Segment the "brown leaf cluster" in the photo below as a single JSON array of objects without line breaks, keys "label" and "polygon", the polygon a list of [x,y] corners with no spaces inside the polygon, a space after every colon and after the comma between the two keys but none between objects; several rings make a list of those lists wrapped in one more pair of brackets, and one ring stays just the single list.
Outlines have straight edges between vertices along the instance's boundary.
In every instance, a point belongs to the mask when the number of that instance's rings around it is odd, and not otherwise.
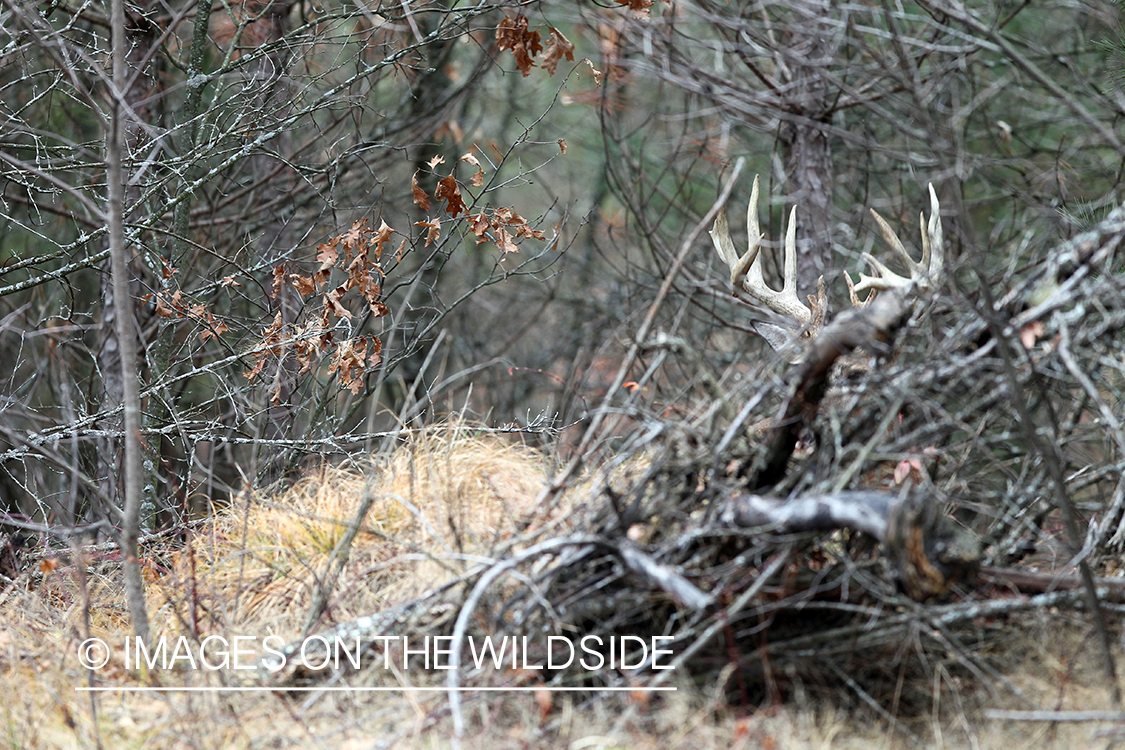
[{"label": "brown leaf cluster", "polygon": [[254,367],[249,371],[242,373],[251,384],[262,372],[271,354],[280,357],[285,348],[284,338],[282,332],[284,325],[280,310],[271,325],[263,330],[261,339],[258,343],[257,350],[254,354],[255,360]]},{"label": "brown leaf cluster", "polygon": [[[467,218],[470,231],[476,236],[476,243],[493,242],[505,254],[518,251],[517,242],[525,238],[545,240],[544,232],[530,228],[525,219],[510,208],[481,209],[475,214],[471,214],[465,203],[454,173],[440,179],[433,198],[447,202],[446,212],[455,217],[463,214]],[[424,244],[426,248],[440,240],[441,224],[439,217],[428,218],[413,224],[426,229]],[[457,160],[475,167],[478,171],[469,178],[473,186],[480,187],[484,181],[484,170],[479,160],[471,153],[466,153]],[[415,203],[424,210],[429,210],[431,199],[419,185],[416,172],[412,179],[412,189]],[[430,163],[431,169],[445,161],[436,156]],[[560,149],[565,153],[565,143],[560,139]]]},{"label": "brown leaf cluster", "polygon": [[[367,218],[355,222],[347,232],[318,246],[316,259],[319,265],[313,276],[287,275],[293,287],[304,297],[323,289],[329,279],[333,268],[338,267],[346,271],[347,279],[344,284],[324,294],[325,307],[338,318],[352,319],[351,313],[340,303],[346,293],[357,288],[377,318],[386,312],[378,299],[381,289],[381,279],[385,276],[380,263],[386,244],[392,237],[394,230],[383,221],[378,229],[372,229],[367,224]],[[341,248],[344,254],[341,262],[340,255]]]},{"label": "brown leaf cluster", "polygon": [[510,208],[501,207],[489,213],[483,208],[478,214],[469,216],[470,229],[477,238],[476,244],[492,241],[505,254],[518,251],[517,241],[526,238],[545,240],[545,236],[542,230],[531,229],[524,218]]},{"label": "brown leaf cluster", "polygon": [[[528,20],[522,13],[514,18],[506,17],[499,24],[496,31],[497,48],[501,51],[510,50],[516,59],[516,65],[524,77],[528,76],[532,67],[536,66],[535,57],[542,52],[541,64],[548,74],[553,76],[557,69],[558,63],[563,60],[574,61],[574,45],[556,27],[548,27],[546,48],[541,42],[542,37],[539,31],[528,30]],[[646,2],[651,5],[651,0],[631,0],[639,4]]]},{"label": "brown leaf cluster", "polygon": [[354,394],[358,394],[363,384],[362,376],[368,368],[376,366],[381,361],[381,340],[377,337],[371,337],[372,351],[369,358],[367,354],[368,340],[367,336],[360,336],[343,342],[336,348],[336,355],[329,367],[329,373],[336,373],[341,386],[348,387]]},{"label": "brown leaf cluster", "polygon": [[525,77],[530,74],[530,70],[534,65],[534,57],[543,50],[539,31],[528,31],[528,19],[521,14],[514,18],[505,17],[498,26],[496,32],[497,47],[500,51],[511,50],[516,60],[516,65]]},{"label": "brown leaf cluster", "polygon": [[144,296],[146,300],[154,299],[156,312],[159,316],[167,318],[191,319],[202,325],[204,329],[201,333],[201,341],[205,342],[209,338],[217,338],[222,334],[229,330],[228,326],[213,314],[202,304],[196,304],[189,308],[184,304],[181,290],[177,290],[169,296],[162,293]]},{"label": "brown leaf cluster", "polygon": [[[449,174],[440,178],[433,197],[446,203],[446,212],[455,217],[461,214],[468,214],[468,210],[455,176],[455,170],[451,170]],[[430,211],[431,199],[418,182],[418,171],[412,176],[411,185],[414,203],[424,211]],[[484,185],[484,170],[478,159],[471,153],[466,153],[458,159],[458,162],[465,162],[477,168],[477,172],[470,177],[471,184],[476,188]],[[430,228],[427,238],[427,246],[438,239],[433,233],[439,229],[439,224],[436,219],[425,222],[417,222],[416,225]],[[436,155],[429,163],[431,171],[446,160]]]},{"label": "brown leaf cluster", "polygon": [[[273,294],[276,298],[286,282],[303,297],[318,293],[322,295],[319,315],[305,321],[286,326],[279,313],[273,324],[264,331],[254,354],[255,366],[244,374],[251,382],[262,372],[271,358],[276,358],[279,375],[284,361],[291,354],[300,365],[300,374],[308,372],[323,353],[333,347],[333,319],[353,320],[356,313],[350,307],[353,299],[362,299],[376,319],[389,311],[380,298],[384,275],[381,258],[395,231],[382,220],[377,229],[370,226],[366,217],[353,223],[347,231],[320,245],[316,252],[316,270],[310,275],[287,273],[283,265],[274,270]],[[336,343],[329,372],[336,374],[341,385],[357,393],[362,386],[362,375],[380,362],[382,343],[378,337],[359,336]],[[342,283],[328,286],[333,270],[345,272],[346,276]],[[280,378],[275,378],[278,385],[272,389],[274,404],[280,399]],[[401,254],[405,241],[405,237],[397,251]]]}]

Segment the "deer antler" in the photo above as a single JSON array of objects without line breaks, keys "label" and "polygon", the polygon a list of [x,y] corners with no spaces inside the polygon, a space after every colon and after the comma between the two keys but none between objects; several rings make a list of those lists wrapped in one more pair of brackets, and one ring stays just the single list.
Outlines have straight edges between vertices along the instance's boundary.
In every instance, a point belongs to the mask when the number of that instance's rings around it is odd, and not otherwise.
[{"label": "deer antler", "polygon": [[[718,254],[730,270],[732,293],[737,294],[740,289],[773,311],[795,321],[794,331],[804,329],[812,336],[819,330],[826,309],[826,299],[822,278],[818,284],[818,295],[808,295],[809,305],[803,303],[797,293],[796,269],[797,265],[796,244],[796,207],[791,211],[784,244],[783,285],[780,291],[772,289],[765,282],[759,255],[762,236],[758,220],[759,178],[755,176],[747,211],[749,246],[747,252],[739,258],[732,241],[725,212],[719,212],[710,234]],[[776,347],[779,343],[767,338]]]},{"label": "deer antler", "polygon": [[939,284],[944,262],[943,237],[939,202],[932,183],[929,187],[931,214],[927,225],[924,214],[920,214],[920,228],[922,247],[921,262],[915,262],[888,223],[872,208],[871,212],[886,242],[905,264],[909,272],[909,277],[903,277],[891,271],[882,263],[867,253],[863,253],[863,258],[877,275],[871,276],[861,273],[859,282],[853,284],[849,274],[845,274],[852,303],[855,307],[864,305],[872,299],[871,293],[863,302],[858,299],[857,293],[864,290],[878,291],[893,289],[907,289],[914,286],[924,289],[931,289]]}]

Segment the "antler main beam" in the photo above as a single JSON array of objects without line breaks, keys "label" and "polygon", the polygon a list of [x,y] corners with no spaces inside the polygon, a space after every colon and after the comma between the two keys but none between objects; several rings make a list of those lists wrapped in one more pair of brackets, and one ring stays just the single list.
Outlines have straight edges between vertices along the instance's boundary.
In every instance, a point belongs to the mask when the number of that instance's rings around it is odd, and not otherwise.
[{"label": "antler main beam", "polygon": [[922,247],[921,262],[915,262],[888,223],[872,208],[871,212],[886,242],[904,263],[910,275],[903,277],[891,271],[882,263],[866,252],[861,256],[877,274],[872,276],[861,273],[859,282],[853,285],[849,276],[848,281],[853,303],[858,303],[857,293],[866,290],[878,291],[893,289],[908,289],[914,286],[924,289],[932,289],[939,285],[944,263],[943,232],[940,215],[940,205],[932,183],[929,187],[931,214],[927,224],[924,214],[920,214],[920,228]]},{"label": "antler main beam", "polygon": [[[733,294],[743,293],[788,321],[783,327],[773,323],[755,322],[754,327],[776,349],[783,349],[796,333],[815,338],[821,329],[827,306],[823,280],[819,281],[817,295],[807,295],[808,305],[797,293],[796,207],[791,210],[784,240],[783,275],[782,289],[776,291],[765,282],[760,255],[762,234],[758,219],[760,180],[756,175],[747,209],[748,249],[740,256],[735,249],[725,212],[719,212],[710,234],[717,252],[730,271],[730,280]],[[860,272],[858,283],[845,273],[852,305],[863,308],[878,291],[896,290],[910,298],[915,291],[935,289],[940,283],[944,262],[944,245],[939,201],[932,183],[929,187],[931,210],[928,223],[923,212],[920,218],[922,252],[921,261],[915,261],[887,222],[875,210],[871,212],[886,242],[906,267],[908,275],[902,276],[892,271],[883,263],[868,253],[862,256],[873,272],[872,276]],[[860,300],[857,293],[868,290],[866,300]]]},{"label": "antler main beam", "polygon": [[736,294],[740,289],[773,311],[797,322],[801,327],[808,326],[814,319],[817,310],[803,303],[797,293],[796,207],[791,211],[784,243],[783,282],[781,291],[771,289],[764,280],[760,255],[762,235],[758,219],[759,177],[755,176],[747,211],[747,221],[749,240],[748,250],[741,257],[737,254],[730,233],[725,211],[719,213],[710,234],[715,247],[723,262],[729,267],[732,292]]}]

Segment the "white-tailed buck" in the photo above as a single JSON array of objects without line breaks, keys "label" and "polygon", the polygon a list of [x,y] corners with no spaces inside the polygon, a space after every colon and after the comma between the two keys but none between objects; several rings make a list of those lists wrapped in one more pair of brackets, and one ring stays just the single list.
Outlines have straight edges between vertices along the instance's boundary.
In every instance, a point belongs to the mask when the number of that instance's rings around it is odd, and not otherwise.
[{"label": "white-tailed buck", "polygon": [[[886,221],[875,212],[871,211],[885,239],[908,270],[906,277],[892,272],[886,265],[864,252],[863,257],[873,270],[873,275],[860,274],[857,283],[845,272],[852,308],[826,323],[827,305],[823,276],[818,282],[817,294],[802,300],[797,290],[796,208],[790,214],[784,245],[782,289],[774,290],[764,280],[760,254],[762,237],[757,216],[760,180],[755,177],[747,214],[748,250],[740,256],[735,250],[725,215],[720,212],[710,233],[717,251],[729,269],[733,294],[744,293],[774,313],[779,323],[754,322],[754,327],[774,349],[801,363],[795,374],[793,388],[780,413],[769,421],[769,433],[764,437],[768,448],[752,466],[745,462],[736,473],[746,479],[751,490],[772,486],[783,479],[800,434],[812,430],[814,417],[830,392],[840,395],[834,387],[843,379],[870,371],[870,358],[849,356],[858,348],[871,353],[886,344],[909,317],[920,292],[935,288],[940,280],[944,259],[940,208],[935,191],[930,185],[931,214],[928,222],[921,216],[922,261],[916,263]],[[791,344],[799,338],[812,340],[799,350]]]},{"label": "white-tailed buck", "polygon": [[[820,333],[828,309],[823,277],[818,282],[817,295],[807,295],[807,305],[797,292],[796,207],[791,210],[784,243],[783,280],[781,290],[773,290],[764,280],[760,255],[762,235],[758,220],[759,179],[756,175],[748,205],[747,220],[749,243],[747,251],[739,257],[731,237],[725,212],[720,212],[710,233],[717,252],[730,271],[732,294],[744,293],[781,317],[781,325],[755,321],[755,328],[773,348],[780,351],[798,337],[814,338]],[[906,302],[918,291],[931,289],[939,285],[944,261],[943,239],[939,203],[932,183],[929,187],[931,214],[927,224],[923,213],[920,218],[922,253],[920,262],[915,262],[888,223],[872,208],[872,214],[886,242],[902,261],[908,271],[908,276],[897,275],[881,262],[866,252],[862,256],[875,273],[871,276],[861,273],[858,282],[853,282],[849,274],[845,273],[852,307],[864,308],[879,291],[896,290]],[[863,290],[869,292],[862,301],[858,296]]]},{"label": "white-tailed buck", "polygon": [[[945,593],[957,582],[972,579],[980,560],[980,539],[950,520],[927,495],[907,495],[863,489],[814,495],[770,496],[783,479],[802,430],[809,429],[843,356],[856,349],[887,342],[908,319],[918,292],[934,289],[940,282],[944,258],[940,209],[935,190],[930,186],[931,215],[928,222],[921,216],[921,262],[915,262],[886,221],[871,210],[884,238],[908,270],[906,277],[895,273],[866,252],[863,256],[874,275],[861,274],[857,283],[845,274],[853,310],[844,312],[826,324],[827,303],[823,278],[819,279],[817,293],[802,300],[797,291],[796,208],[790,214],[784,245],[782,289],[776,291],[764,282],[760,255],[761,235],[757,214],[759,179],[755,178],[747,214],[749,248],[740,256],[736,253],[725,215],[720,213],[710,234],[717,251],[729,269],[733,293],[744,293],[781,317],[782,325],[756,322],[754,326],[773,348],[793,353],[790,343],[799,336],[812,340],[802,354],[788,397],[762,437],[764,446],[754,459],[743,460],[733,471],[742,492],[727,516],[737,524],[750,527],[767,526],[785,532],[847,527],[861,530],[885,543],[902,590],[918,602]],[[866,358],[856,366],[866,372],[871,359]]]}]

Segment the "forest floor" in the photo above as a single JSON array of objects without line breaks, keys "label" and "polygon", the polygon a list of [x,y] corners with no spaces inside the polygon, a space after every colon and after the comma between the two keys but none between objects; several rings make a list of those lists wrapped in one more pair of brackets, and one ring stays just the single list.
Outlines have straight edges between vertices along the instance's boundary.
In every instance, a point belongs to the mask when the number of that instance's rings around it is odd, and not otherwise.
[{"label": "forest floor", "polygon": [[[939,654],[908,642],[851,656],[853,665],[871,664],[882,680],[851,683],[762,665],[771,682],[763,687],[731,665],[686,670],[668,682],[676,692],[544,692],[528,672],[493,672],[494,684],[533,688],[525,693],[463,692],[463,747],[479,748],[900,748],[1105,748],[1125,739],[1125,721],[1049,721],[997,717],[996,711],[1109,711],[1113,708],[1102,652],[1089,619],[1074,610],[1042,608],[983,620],[974,632],[972,668],[956,654]],[[261,688],[244,670],[204,668],[183,655],[166,668],[139,669],[121,586],[120,563],[112,549],[76,565],[77,554],[42,557],[0,593],[0,747],[33,750],[52,748],[329,748],[450,747],[455,723],[446,691],[406,692],[405,687],[442,687],[447,673],[420,669],[363,670],[294,690]],[[325,469],[282,492],[237,501],[194,530],[191,542],[145,558],[152,632],[168,638],[167,658],[187,633],[185,650],[194,651],[206,633],[219,636],[239,664],[252,665],[265,635],[288,641],[300,634],[308,613],[310,584],[325,567],[364,486],[364,472],[351,467]],[[545,478],[544,458],[533,451],[484,437],[445,433],[420,440],[369,469],[382,478],[380,494],[336,585],[331,617],[337,623],[377,613],[457,572],[448,560],[472,557],[472,543],[509,534]],[[105,643],[107,662],[87,669],[81,657],[99,658],[97,647],[82,647],[89,637]],[[1110,614],[1118,666],[1122,664],[1120,615]],[[252,639],[240,661],[234,636]],[[459,556],[438,554],[455,542]],[[443,529],[456,527],[456,540]]]},{"label": "forest floor", "polygon": [[[897,729],[843,691],[835,697],[794,692],[776,706],[732,706],[720,691],[687,687],[646,701],[614,695],[562,695],[546,707],[536,694],[466,694],[464,748],[552,747],[591,750],[599,748],[910,748],[1107,748],[1124,729],[1120,723],[991,720],[986,709],[1040,707],[1053,710],[1091,711],[1111,709],[1105,677],[1087,626],[1047,612],[1007,646],[1006,687],[951,683],[949,675],[934,674],[933,705],[915,715],[899,714]],[[46,635],[21,622],[0,624],[0,688],[4,693],[1,745],[12,749],[83,748],[330,748],[449,747],[452,726],[445,694],[387,693],[81,692],[89,676],[76,664],[76,635],[61,627]],[[138,686],[142,681],[121,674],[116,682]],[[1007,687],[1022,690],[1025,700],[1016,698]],[[165,675],[159,682],[166,685],[177,681]]]}]

